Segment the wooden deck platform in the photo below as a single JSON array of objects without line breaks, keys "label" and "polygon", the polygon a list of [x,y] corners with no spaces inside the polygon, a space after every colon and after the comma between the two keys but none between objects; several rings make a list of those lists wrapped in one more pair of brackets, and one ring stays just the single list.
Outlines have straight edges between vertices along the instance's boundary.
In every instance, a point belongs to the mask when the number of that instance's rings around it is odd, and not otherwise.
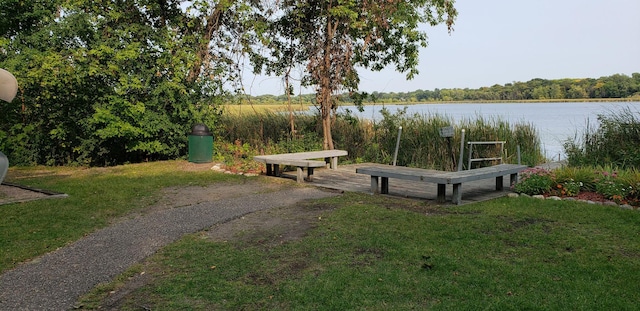
[{"label": "wooden deck platform", "polygon": [[[371,166],[371,163],[361,163],[363,164],[341,165],[336,170],[326,169],[315,169],[313,182],[305,183],[308,185],[337,190],[354,192],[371,193],[371,180],[370,176],[356,173],[356,169],[360,167]],[[504,178],[504,186],[502,191],[496,191],[495,179],[488,179],[468,182],[464,184],[464,195],[461,204],[466,204],[484,201],[504,196],[511,192],[509,182],[509,178]],[[394,180],[393,184],[389,187],[389,195],[433,201],[436,205],[437,193],[437,184],[433,183],[415,182],[400,180]],[[453,194],[453,187],[449,185],[446,189],[447,204],[451,204],[451,198]],[[295,180],[296,176],[296,172],[285,172],[281,175],[291,178]]]}]

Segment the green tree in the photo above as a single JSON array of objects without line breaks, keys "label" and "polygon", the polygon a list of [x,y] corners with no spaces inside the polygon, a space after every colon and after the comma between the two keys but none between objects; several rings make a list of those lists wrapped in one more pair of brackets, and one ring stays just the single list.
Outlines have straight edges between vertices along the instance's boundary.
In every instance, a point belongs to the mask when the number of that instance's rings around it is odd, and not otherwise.
[{"label": "green tree", "polygon": [[233,30],[239,24],[230,14],[213,14],[217,11],[227,13],[236,7],[226,5],[212,8],[207,2],[193,2],[188,13],[181,7],[182,1],[161,0],[107,1],[56,1],[20,1],[16,6],[26,2],[27,7],[43,8],[33,11],[16,9],[16,15],[1,24],[3,36],[0,46],[0,65],[15,73],[20,85],[20,98],[5,106],[0,135],[8,138],[3,143],[9,150],[15,163],[63,164],[67,163],[110,164],[177,157],[186,153],[186,137],[193,122],[204,122],[211,126],[218,112],[216,104],[224,95],[223,82],[236,78],[226,44],[238,38]]},{"label": "green tree", "polygon": [[[304,68],[303,85],[315,87],[316,100],[320,108],[323,131],[323,148],[334,149],[331,131],[332,117],[337,106],[338,94],[345,91],[352,96],[358,91],[359,79],[357,68],[367,68],[377,71],[393,64],[396,70],[407,74],[407,78],[411,79],[417,74],[418,54],[419,48],[427,45],[427,34],[419,29],[420,25],[426,23],[432,25],[445,23],[451,32],[457,12],[453,6],[454,1],[444,0],[419,0],[403,1],[399,0],[379,1],[355,0],[285,0],[275,2],[279,11],[272,15],[263,15],[267,26],[261,40],[271,52],[268,56],[254,54],[252,58],[256,70],[270,74],[285,75],[291,67],[300,65]],[[360,94],[355,98],[363,98]]]},{"label": "green tree", "polygon": [[586,91],[582,86],[578,85],[571,85],[570,89],[567,92],[567,98],[574,99],[581,99],[589,97]]}]

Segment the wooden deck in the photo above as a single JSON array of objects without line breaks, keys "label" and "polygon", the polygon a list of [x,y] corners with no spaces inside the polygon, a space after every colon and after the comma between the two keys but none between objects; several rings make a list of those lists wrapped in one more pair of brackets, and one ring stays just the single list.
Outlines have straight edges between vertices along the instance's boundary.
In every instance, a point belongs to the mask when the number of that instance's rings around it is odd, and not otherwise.
[{"label": "wooden deck", "polygon": [[[308,185],[337,190],[353,192],[371,193],[371,179],[369,175],[359,174],[356,173],[356,168],[375,165],[371,163],[361,163],[363,164],[341,165],[336,170],[326,169],[315,169],[313,182],[305,183]],[[504,178],[504,190],[500,191],[496,191],[495,178],[467,182],[463,184],[464,195],[461,204],[466,204],[484,201],[504,196],[510,192],[509,178]],[[389,187],[389,195],[433,201],[434,205],[436,203],[437,191],[437,184],[433,183],[415,182],[400,180],[395,180]],[[451,204],[451,198],[453,194],[453,187],[449,185],[446,190],[447,205]],[[282,175],[296,180],[296,172],[283,172]]]}]

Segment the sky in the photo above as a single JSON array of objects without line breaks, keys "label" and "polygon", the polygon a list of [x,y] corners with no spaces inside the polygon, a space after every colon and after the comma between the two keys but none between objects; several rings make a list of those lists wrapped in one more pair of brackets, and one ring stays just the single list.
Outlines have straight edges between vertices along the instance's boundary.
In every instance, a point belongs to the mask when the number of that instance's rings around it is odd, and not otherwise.
[{"label": "sky", "polygon": [[[360,91],[370,92],[411,92],[419,89],[426,90],[449,88],[475,88],[515,82],[525,82],[535,78],[550,79],[575,78],[596,78],[618,74],[630,75],[640,70],[640,0],[535,0],[531,1],[505,0],[455,0],[455,6],[459,12],[452,34],[448,33],[444,25],[434,27],[426,26],[422,28],[429,37],[428,47],[420,50],[419,73],[413,80],[406,80],[406,74],[396,72],[392,67],[379,72],[359,71],[361,79]],[[254,76],[247,73],[244,78],[245,91],[251,95],[282,95],[284,90],[281,77]],[[295,95],[313,92],[296,88]]]}]

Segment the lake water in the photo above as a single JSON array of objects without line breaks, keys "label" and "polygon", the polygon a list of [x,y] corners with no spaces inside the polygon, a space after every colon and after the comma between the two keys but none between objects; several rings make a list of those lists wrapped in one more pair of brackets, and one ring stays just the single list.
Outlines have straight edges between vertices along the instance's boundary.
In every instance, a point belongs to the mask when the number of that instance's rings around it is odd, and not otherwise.
[{"label": "lake water", "polygon": [[[564,158],[563,141],[574,138],[576,134],[581,135],[589,122],[590,127],[594,128],[598,126],[597,115],[602,114],[606,115],[612,112],[617,112],[627,107],[634,113],[640,113],[640,102],[584,102],[582,103],[483,103],[439,104],[419,104],[406,106],[408,115],[419,114],[424,115],[437,114],[449,117],[457,122],[463,119],[476,119],[479,115],[488,120],[496,117],[509,122],[510,124],[521,123],[527,123],[532,125],[537,129],[542,143],[543,151],[548,159]],[[348,108],[353,115],[362,118],[377,120],[382,118],[380,110],[385,107],[393,113],[406,107],[401,105],[381,105],[366,105],[363,113],[359,112],[355,106],[341,106],[338,111],[345,112]]]}]

